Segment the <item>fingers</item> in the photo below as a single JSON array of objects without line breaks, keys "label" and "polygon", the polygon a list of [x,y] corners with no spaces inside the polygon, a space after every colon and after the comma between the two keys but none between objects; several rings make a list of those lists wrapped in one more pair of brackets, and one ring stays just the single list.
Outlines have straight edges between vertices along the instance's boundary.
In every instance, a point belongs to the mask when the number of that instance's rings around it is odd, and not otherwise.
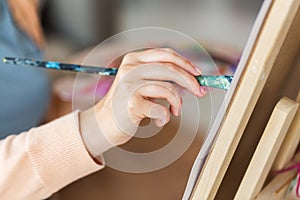
[{"label": "fingers", "polygon": [[170,119],[170,115],[168,109],[165,107],[157,103],[155,103],[140,96],[135,98],[135,108],[139,108],[134,110],[137,112],[133,115],[136,116],[138,116],[138,119],[134,118],[134,122],[138,124],[139,124],[141,120],[147,117],[153,119],[154,119],[155,124],[159,127],[161,127],[168,123]]},{"label": "fingers", "polygon": [[[159,127],[163,127],[165,125],[170,121],[170,117],[169,113],[165,107],[159,104],[155,104],[151,106],[149,110],[150,110],[149,118],[150,118],[154,119],[154,123]],[[165,113],[165,116],[162,118],[155,118],[155,116],[162,116],[162,113]]]},{"label": "fingers", "polygon": [[[197,96],[201,97],[205,95],[206,91],[206,88],[200,86],[194,75],[200,75],[200,70],[189,61],[171,49],[165,48],[167,49],[153,49],[140,52],[136,52],[127,54],[124,58],[121,64],[121,67],[118,74],[119,76],[116,78],[121,78],[125,76],[128,72],[136,73],[138,78],[140,77],[145,80],[157,80],[174,82],[190,91]],[[140,69],[142,65],[145,69]],[[136,66],[140,66],[138,70]]]},{"label": "fingers", "polygon": [[[204,95],[205,91],[201,90],[203,89],[198,82],[195,77],[182,69],[174,65],[169,63],[167,64],[155,63],[157,64],[146,64],[142,66],[136,71],[142,79],[147,80],[161,80],[166,81],[173,82],[188,90],[194,94],[195,95],[200,97]],[[135,73],[134,70],[133,73]]]},{"label": "fingers", "polygon": [[182,105],[182,100],[180,96],[173,85],[171,83],[161,82],[153,82],[155,83],[150,82],[138,90],[138,94],[144,98],[145,99],[150,99],[148,98],[157,99],[164,99],[169,102],[170,106],[170,110],[173,115],[178,116],[179,116],[181,107]]},{"label": "fingers", "polygon": [[[179,116],[182,105],[182,101],[180,96],[175,88],[175,83],[180,86],[187,89],[197,96],[202,96],[206,93],[206,89],[199,84],[195,77],[195,76],[200,74],[191,63],[171,49],[153,49],[140,52],[128,53],[123,59],[114,84],[112,88],[123,88],[121,94],[124,92],[126,94],[134,93],[134,95],[129,99],[128,108],[130,118],[137,126],[143,118],[148,117],[153,119],[157,126],[163,126],[170,120],[170,111],[174,116]],[[153,99],[165,99],[170,105],[170,109],[167,108],[151,100]]]},{"label": "fingers", "polygon": [[[190,66],[191,65],[192,65],[194,69],[195,71],[196,69],[196,74],[193,75],[199,76],[197,75],[201,75],[202,71],[199,67],[195,66],[192,62],[181,55],[172,49],[170,48],[163,48],[162,50],[168,51],[168,52],[172,53],[180,58],[186,62],[188,62]],[[186,71],[190,72],[189,70]]]},{"label": "fingers", "polygon": [[143,63],[170,63],[179,67],[195,76],[201,74],[201,70],[195,66],[189,61],[174,51],[174,50],[167,48],[163,49],[152,49],[144,51],[131,53],[127,54],[124,58],[124,64],[133,64],[138,61],[138,62]]},{"label": "fingers", "polygon": [[194,76],[180,68],[170,63],[152,63],[150,64],[141,64],[137,67],[134,65],[129,65],[121,66],[116,79],[119,81],[122,79],[128,82],[135,82],[138,80],[166,81],[174,83],[188,90],[197,96],[201,97],[205,95],[206,91],[204,87],[200,87],[200,85]]},{"label": "fingers", "polygon": [[147,82],[138,89],[135,93],[130,100],[129,107],[129,111],[130,117],[135,124],[139,124],[142,119],[146,117],[154,119],[155,124],[160,127],[166,124],[170,119],[170,115],[169,110],[165,107],[151,100],[152,99],[164,99],[169,102],[170,106],[170,111],[174,116],[179,116],[182,105],[182,100],[180,96],[174,87],[171,83],[161,82]]}]

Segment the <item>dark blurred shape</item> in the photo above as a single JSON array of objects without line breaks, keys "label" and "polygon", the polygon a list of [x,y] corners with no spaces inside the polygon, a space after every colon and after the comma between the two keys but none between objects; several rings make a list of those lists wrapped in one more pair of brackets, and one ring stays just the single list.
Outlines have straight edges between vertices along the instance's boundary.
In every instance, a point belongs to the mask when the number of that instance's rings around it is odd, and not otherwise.
[{"label": "dark blurred shape", "polygon": [[57,37],[68,41],[72,43],[76,49],[81,49],[93,45],[97,44],[112,35],[115,29],[115,19],[116,13],[118,8],[115,0],[106,1],[104,0],[87,0],[83,1],[79,0],[63,0],[65,1],[57,0],[49,0],[44,3],[42,10],[42,20],[44,29],[48,37]]}]

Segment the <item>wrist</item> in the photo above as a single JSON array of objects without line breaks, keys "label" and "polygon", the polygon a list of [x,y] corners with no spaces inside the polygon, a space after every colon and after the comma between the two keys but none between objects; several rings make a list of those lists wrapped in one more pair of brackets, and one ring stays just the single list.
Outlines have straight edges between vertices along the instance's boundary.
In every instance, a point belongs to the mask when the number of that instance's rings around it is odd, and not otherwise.
[{"label": "wrist", "polygon": [[[109,142],[115,146],[118,146],[124,144],[130,140],[137,129],[137,126],[133,126],[131,120],[129,123],[127,118],[121,118],[123,117],[118,118],[114,112],[113,106],[111,101],[106,101],[107,98],[104,98],[101,102],[94,106],[94,112],[99,126],[103,134],[108,140]],[[126,109],[122,110],[119,110],[118,115],[119,117],[121,112],[126,112]]]},{"label": "wrist", "polygon": [[96,159],[103,153],[111,148],[115,146],[110,142],[102,132],[99,125],[95,115],[94,109],[92,108],[87,110],[86,110],[79,113],[79,128],[82,138],[83,141],[87,150],[92,157]]}]

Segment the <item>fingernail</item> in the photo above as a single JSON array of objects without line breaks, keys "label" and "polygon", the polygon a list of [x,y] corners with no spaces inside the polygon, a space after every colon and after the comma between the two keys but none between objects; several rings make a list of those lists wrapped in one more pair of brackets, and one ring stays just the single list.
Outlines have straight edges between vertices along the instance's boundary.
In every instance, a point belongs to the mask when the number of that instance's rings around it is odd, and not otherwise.
[{"label": "fingernail", "polygon": [[181,111],[178,110],[176,111],[174,112],[176,113],[174,113],[176,117],[179,116],[179,112]]},{"label": "fingernail", "polygon": [[158,127],[162,127],[166,124],[166,120],[164,119],[160,119],[158,125],[157,123]]},{"label": "fingernail", "polygon": [[201,85],[200,90],[201,94],[204,95],[206,94],[207,90],[207,88],[202,86]]},{"label": "fingernail", "polygon": [[195,87],[195,91],[194,89],[196,96],[197,96],[201,97],[203,94],[201,91],[201,87],[202,89],[201,85],[199,88],[199,85],[196,89]]},{"label": "fingernail", "polygon": [[164,120],[163,118],[161,121],[162,126],[164,126],[166,122],[165,118]]},{"label": "fingernail", "polygon": [[179,114],[176,116],[180,116],[182,112],[182,111],[183,110],[179,109],[177,114]]}]

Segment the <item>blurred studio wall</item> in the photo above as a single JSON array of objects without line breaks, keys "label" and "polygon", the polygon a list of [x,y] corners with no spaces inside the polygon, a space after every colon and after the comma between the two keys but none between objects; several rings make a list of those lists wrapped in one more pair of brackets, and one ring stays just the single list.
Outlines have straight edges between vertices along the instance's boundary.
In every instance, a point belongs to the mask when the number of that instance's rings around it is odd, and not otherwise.
[{"label": "blurred studio wall", "polygon": [[241,50],[246,42],[252,26],[263,0],[193,0],[98,0],[43,0],[41,3],[41,9],[43,24],[48,40],[49,47],[58,50],[62,49],[59,55],[63,53],[67,54],[72,52],[92,45],[96,45],[111,36],[125,30],[149,26],[169,28],[179,31],[188,35],[197,40],[204,40],[231,46]]}]

